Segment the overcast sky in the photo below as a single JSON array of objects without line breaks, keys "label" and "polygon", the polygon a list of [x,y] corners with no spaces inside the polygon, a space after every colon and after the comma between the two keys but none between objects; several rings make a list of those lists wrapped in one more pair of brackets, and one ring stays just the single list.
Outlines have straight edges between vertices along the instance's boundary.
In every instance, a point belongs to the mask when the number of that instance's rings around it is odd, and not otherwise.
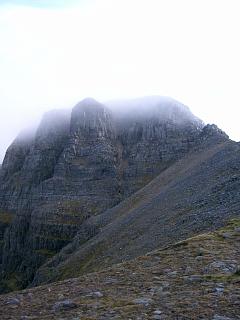
[{"label": "overcast sky", "polygon": [[232,139],[240,140],[239,110],[240,106],[240,48],[239,41],[240,19],[240,0],[84,0],[36,0],[30,1],[12,0],[0,0],[0,161],[6,148],[19,131],[31,123],[35,123],[46,110],[57,108],[70,107],[83,98],[90,96],[102,101],[112,99],[136,97],[148,95],[165,95],[170,96],[188,105],[195,114],[208,123],[215,123],[229,134]]}]

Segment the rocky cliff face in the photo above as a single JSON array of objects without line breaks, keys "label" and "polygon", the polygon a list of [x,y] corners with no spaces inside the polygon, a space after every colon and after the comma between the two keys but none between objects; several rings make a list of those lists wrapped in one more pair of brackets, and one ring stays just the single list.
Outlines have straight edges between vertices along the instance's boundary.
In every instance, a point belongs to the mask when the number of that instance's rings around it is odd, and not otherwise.
[{"label": "rocky cliff face", "polygon": [[[7,151],[0,173],[0,223],[2,291],[12,290],[24,287],[31,282],[37,269],[48,259],[52,257],[71,241],[78,232],[82,232],[81,226],[93,216],[97,216],[131,195],[145,185],[179,159],[195,148],[199,148],[206,136],[212,136],[211,144],[216,144],[228,140],[227,136],[217,128],[210,126],[204,127],[203,123],[193,115],[187,107],[170,99],[156,98],[139,100],[129,103],[129,108],[111,103],[105,106],[92,99],[86,99],[75,106],[71,113],[66,111],[54,111],[45,115],[34,136],[19,136]],[[92,236],[90,224],[84,241]]]}]

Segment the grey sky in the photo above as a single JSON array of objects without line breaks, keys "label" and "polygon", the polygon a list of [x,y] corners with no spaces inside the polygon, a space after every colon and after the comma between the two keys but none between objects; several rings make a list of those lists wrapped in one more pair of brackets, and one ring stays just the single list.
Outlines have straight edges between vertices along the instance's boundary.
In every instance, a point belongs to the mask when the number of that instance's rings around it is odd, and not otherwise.
[{"label": "grey sky", "polygon": [[240,25],[238,0],[137,0],[39,1],[14,1],[0,1],[0,108],[1,112],[0,125],[0,160],[11,141],[21,129],[38,121],[42,113],[50,109],[70,107],[86,96],[91,96],[101,101],[150,95],[164,95],[171,96],[189,106],[194,113],[206,122],[214,122],[229,134],[234,140],[240,140],[240,132],[238,112],[240,105],[239,89],[240,59],[239,35]]}]

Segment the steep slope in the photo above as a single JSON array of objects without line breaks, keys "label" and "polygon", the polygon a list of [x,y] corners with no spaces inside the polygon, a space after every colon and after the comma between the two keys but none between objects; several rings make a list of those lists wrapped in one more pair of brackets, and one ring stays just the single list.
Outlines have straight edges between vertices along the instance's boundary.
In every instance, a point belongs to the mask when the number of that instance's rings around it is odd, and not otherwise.
[{"label": "steep slope", "polygon": [[196,141],[204,126],[203,122],[193,115],[188,107],[170,98],[154,96],[130,100],[110,102],[107,104],[112,111],[116,126],[119,144],[122,184],[124,195],[128,196],[145,185],[170,165],[189,151]]},{"label": "steep slope", "polygon": [[[1,172],[0,196],[1,246],[2,256],[0,292],[24,287],[32,281],[36,271],[45,261],[53,256],[62,248],[72,241],[84,222],[93,216],[97,216],[115,205],[141,188],[198,144],[203,132],[203,123],[193,115],[187,107],[171,99],[166,100],[156,97],[143,99],[134,104],[133,109],[122,112],[115,108],[110,109],[104,105],[90,98],[84,100],[75,106],[72,111],[56,110],[45,115],[35,135],[30,139],[16,140],[6,153]],[[227,140],[227,136],[221,135],[221,139]]]},{"label": "steep slope", "polygon": [[2,320],[29,319],[79,319],[83,320],[108,319],[158,320],[163,319],[167,320],[171,319],[188,320],[200,319],[211,320],[235,320],[240,319],[239,305],[240,301],[240,250],[239,246],[240,236],[240,220],[234,220],[227,226],[215,232],[203,234],[172,245],[163,249],[159,249],[132,261],[119,264],[98,273],[89,274],[82,277],[9,294],[0,296],[0,316]]},{"label": "steep slope", "polygon": [[240,145],[234,142],[218,140],[221,135],[214,127],[208,126],[201,136],[201,142],[197,148],[168,168],[145,187],[115,207],[98,216],[90,219],[83,224],[73,242],[67,246],[57,255],[38,270],[33,283],[35,285],[41,283],[58,280],[80,275],[87,272],[99,270],[112,264],[131,259],[156,248],[171,244],[178,240],[186,238],[207,230],[212,230],[224,224],[226,220],[239,215],[240,209],[239,197],[240,193]]}]

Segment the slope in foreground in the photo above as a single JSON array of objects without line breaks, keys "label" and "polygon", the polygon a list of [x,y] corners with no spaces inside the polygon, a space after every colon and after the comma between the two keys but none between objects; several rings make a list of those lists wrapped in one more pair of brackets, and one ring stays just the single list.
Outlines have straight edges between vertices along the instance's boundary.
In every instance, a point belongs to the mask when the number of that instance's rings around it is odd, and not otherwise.
[{"label": "slope in foreground", "polygon": [[116,265],[111,268],[77,278],[35,288],[0,296],[0,316],[2,320],[28,319],[97,320],[125,319],[139,320],[156,319],[154,320],[165,319],[192,320],[196,319],[213,320],[235,320],[240,319],[240,249],[239,245],[240,237],[240,220],[235,219],[225,227],[212,233],[206,233],[174,244],[164,249],[157,250],[131,261]]}]

